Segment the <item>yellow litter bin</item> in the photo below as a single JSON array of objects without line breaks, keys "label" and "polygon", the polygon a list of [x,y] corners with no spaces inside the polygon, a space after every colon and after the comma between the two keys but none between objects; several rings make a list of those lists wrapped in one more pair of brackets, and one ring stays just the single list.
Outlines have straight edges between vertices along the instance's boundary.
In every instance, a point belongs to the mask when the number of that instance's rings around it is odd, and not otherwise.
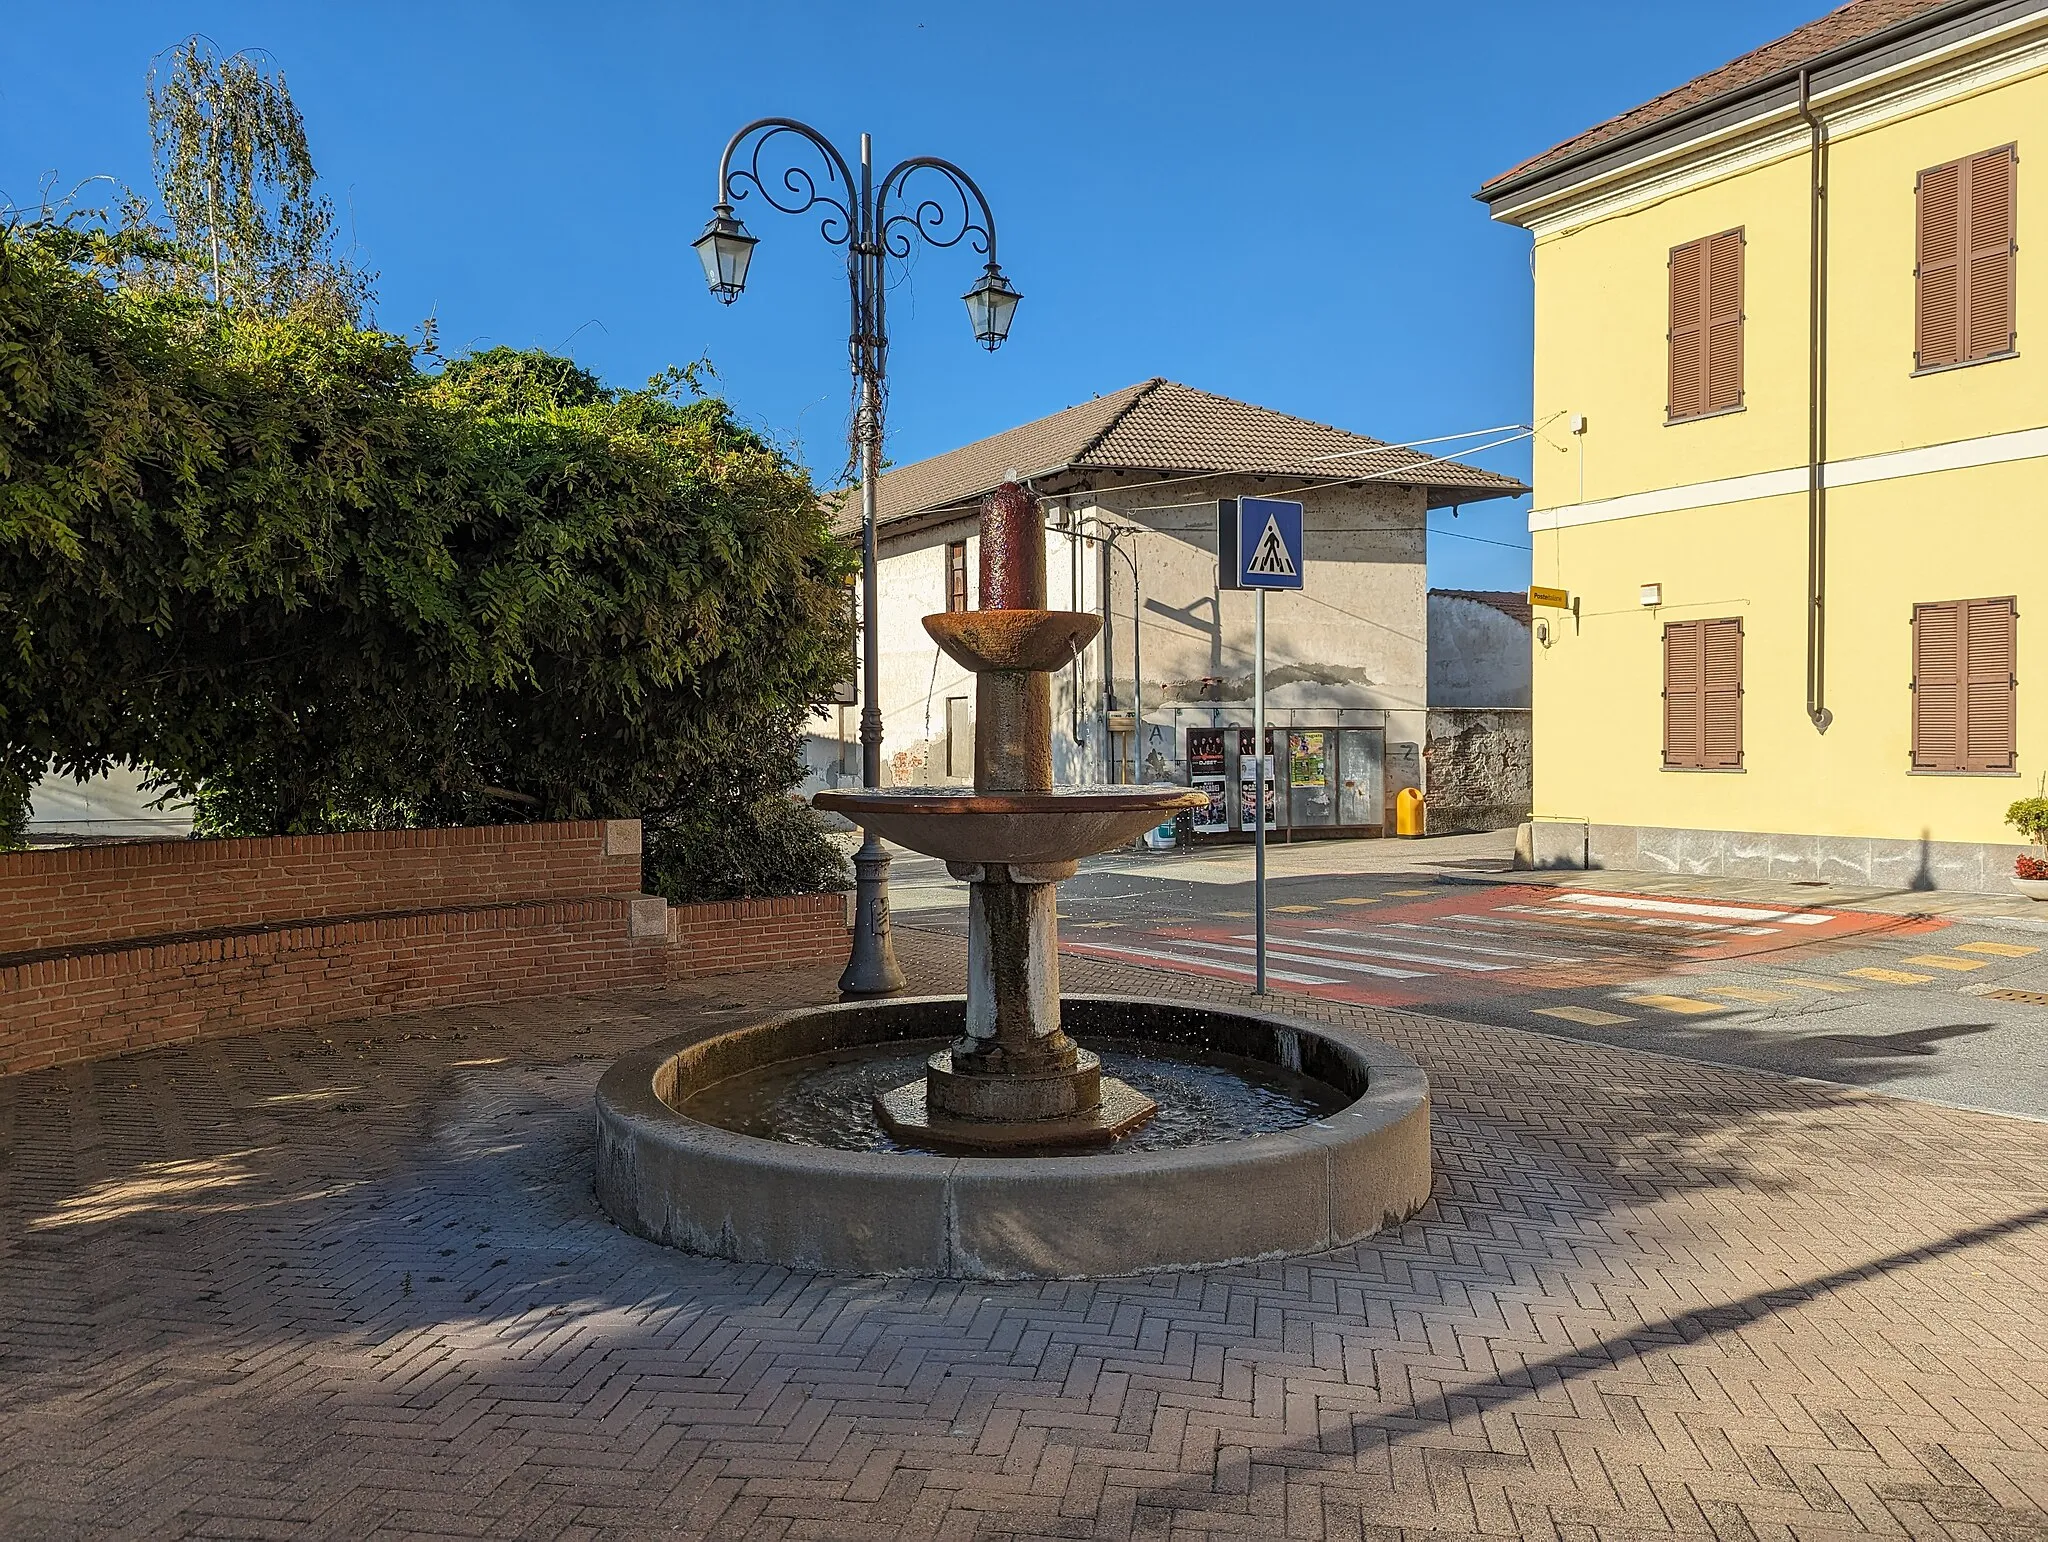
[{"label": "yellow litter bin", "polygon": [[1424,795],[1418,788],[1406,787],[1398,791],[1396,803],[1396,832],[1399,837],[1419,837],[1425,834]]}]

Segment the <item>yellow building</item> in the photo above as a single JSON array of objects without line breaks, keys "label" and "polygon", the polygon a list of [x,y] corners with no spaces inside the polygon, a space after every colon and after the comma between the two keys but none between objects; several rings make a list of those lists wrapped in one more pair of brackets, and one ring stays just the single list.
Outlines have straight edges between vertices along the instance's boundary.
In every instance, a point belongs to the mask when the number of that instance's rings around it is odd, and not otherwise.
[{"label": "yellow building", "polygon": [[1480,190],[1494,217],[1532,232],[1535,299],[1533,583],[1567,592],[1569,607],[1540,610],[1534,655],[1535,810],[1526,853],[1534,862],[1992,891],[2005,888],[2020,838],[2002,822],[2011,801],[2039,790],[2048,762],[2048,604],[2048,510],[2048,1],[1862,0],[1523,163]]}]

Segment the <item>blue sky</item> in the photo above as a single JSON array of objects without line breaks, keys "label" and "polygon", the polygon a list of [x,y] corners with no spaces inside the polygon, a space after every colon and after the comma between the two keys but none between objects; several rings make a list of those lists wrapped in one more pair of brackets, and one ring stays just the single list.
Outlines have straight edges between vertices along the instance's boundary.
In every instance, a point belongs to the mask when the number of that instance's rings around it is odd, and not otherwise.
[{"label": "blue sky", "polygon": [[[98,173],[149,184],[143,81],[151,56],[195,30],[232,49],[267,48],[285,68],[326,184],[366,264],[381,271],[379,321],[397,331],[436,315],[446,350],[500,343],[565,350],[615,383],[635,384],[665,365],[709,356],[736,406],[829,479],[843,465],[847,410],[843,257],[802,220],[747,211],[759,247],[748,293],[728,311],[708,298],[689,243],[703,226],[725,137],[756,115],[802,117],[852,150],[866,128],[882,165],[919,153],[954,159],[980,182],[997,211],[1003,264],[1024,296],[1010,344],[992,356],[972,345],[959,296],[978,271],[965,250],[918,252],[892,295],[890,458],[902,464],[1154,374],[1384,438],[1403,441],[1524,420],[1530,411],[1527,236],[1490,223],[1471,190],[1519,159],[1820,14],[1822,0],[1723,0],[1710,8],[1624,0],[1446,5],[1146,3],[732,3],[258,4],[15,0],[0,42],[0,195],[23,205]],[[1432,515],[1431,582],[1452,587],[1519,587],[1527,581],[1525,500]],[[1526,473],[1526,444],[1480,457],[1502,471]]]}]

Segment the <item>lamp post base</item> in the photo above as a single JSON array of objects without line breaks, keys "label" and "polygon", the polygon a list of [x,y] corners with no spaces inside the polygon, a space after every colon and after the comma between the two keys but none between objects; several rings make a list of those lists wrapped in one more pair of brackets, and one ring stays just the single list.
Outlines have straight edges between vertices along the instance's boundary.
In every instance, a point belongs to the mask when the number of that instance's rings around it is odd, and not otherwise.
[{"label": "lamp post base", "polygon": [[891,860],[884,846],[871,829],[864,829],[863,843],[852,858],[856,876],[856,907],[850,958],[838,984],[842,1000],[900,994],[906,987],[906,979],[893,954],[887,884]]}]

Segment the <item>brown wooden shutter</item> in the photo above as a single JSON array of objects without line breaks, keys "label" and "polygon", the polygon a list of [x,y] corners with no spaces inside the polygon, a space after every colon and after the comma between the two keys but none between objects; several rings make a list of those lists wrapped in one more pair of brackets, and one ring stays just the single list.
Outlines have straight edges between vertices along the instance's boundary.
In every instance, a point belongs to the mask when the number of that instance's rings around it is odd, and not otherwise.
[{"label": "brown wooden shutter", "polygon": [[954,612],[962,612],[968,610],[967,555],[967,543],[963,541],[949,543],[947,547],[948,584],[947,609]]},{"label": "brown wooden shutter", "polygon": [[1701,635],[1701,765],[1706,768],[1735,769],[1743,764],[1743,628],[1739,618],[1697,622]]},{"label": "brown wooden shutter", "polygon": [[1916,272],[1916,368],[1931,368],[1958,362],[1962,359],[1961,166],[1955,163],[1921,172],[1918,188],[1918,264]]},{"label": "brown wooden shutter", "polygon": [[1963,710],[1961,716],[1964,742],[1961,769],[1978,772],[2013,771],[2016,763],[2016,605],[2012,598],[1963,601]]},{"label": "brown wooden shutter", "polygon": [[1743,764],[1743,624],[1738,618],[1666,623],[1665,629],[1664,764],[1671,769],[1740,769]]},{"label": "brown wooden shutter", "polygon": [[1960,768],[1962,741],[1960,714],[1962,690],[1961,648],[1962,608],[1958,603],[1916,604],[1913,616],[1913,681],[1912,765],[1915,770],[1952,770]]},{"label": "brown wooden shutter", "polygon": [[1928,369],[2006,354],[2016,347],[2016,149],[2009,145],[1921,172],[1917,188],[1918,262],[1916,269],[1916,368]]},{"label": "brown wooden shutter", "polygon": [[1701,630],[1697,622],[1673,622],[1664,627],[1664,765],[1674,768],[1700,768],[1703,763]]},{"label": "brown wooden shutter", "polygon": [[1707,350],[1704,244],[1696,240],[1673,248],[1669,260],[1670,303],[1668,417],[1673,420],[1696,416],[1704,410],[1704,368]]},{"label": "brown wooden shutter", "polygon": [[1668,257],[1670,294],[1668,418],[1673,421],[1732,409],[1742,405],[1744,232],[1739,228],[1675,246]]},{"label": "brown wooden shutter", "polygon": [[1966,358],[1976,359],[2012,351],[2015,340],[2014,282],[2016,165],[2014,148],[2009,146],[1973,157],[1968,162],[1967,244],[1968,264],[1965,286]]},{"label": "brown wooden shutter", "polygon": [[1742,399],[1743,325],[1743,230],[1737,229],[1709,237],[1705,243],[1706,343],[1702,412],[1716,412],[1738,407]]}]

